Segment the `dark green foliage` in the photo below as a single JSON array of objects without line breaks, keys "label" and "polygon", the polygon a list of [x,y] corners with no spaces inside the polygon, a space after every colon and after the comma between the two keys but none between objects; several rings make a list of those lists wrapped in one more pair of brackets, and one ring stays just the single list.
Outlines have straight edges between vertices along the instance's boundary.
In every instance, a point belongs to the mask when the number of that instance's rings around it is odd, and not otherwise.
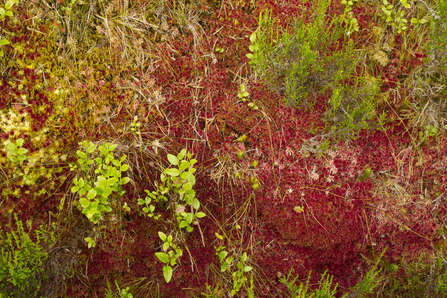
[{"label": "dark green foliage", "polygon": [[22,222],[17,219],[17,215],[15,215],[17,229],[7,233],[4,235],[0,229],[1,248],[0,263],[0,296],[5,297],[34,297],[39,290],[40,286],[40,279],[38,275],[43,271],[43,261],[47,259],[47,254],[39,243],[44,239],[37,231],[37,241],[33,241],[29,235],[24,229]]},{"label": "dark green foliage", "polygon": [[375,118],[375,96],[379,89],[379,81],[371,78],[353,77],[358,63],[352,40],[348,38],[349,27],[344,24],[344,15],[328,18],[327,11],[331,1],[325,0],[318,4],[314,2],[315,11],[314,16],[305,14],[296,18],[292,28],[286,28],[282,33],[278,28],[277,23],[269,11],[259,16],[259,27],[255,36],[251,37],[252,45],[250,49],[253,53],[248,55],[256,72],[269,87],[285,95],[285,99],[289,106],[312,108],[315,104],[317,95],[325,94],[328,90],[332,96],[328,102],[331,106],[326,114],[326,128],[338,139],[355,139],[356,133],[363,129],[369,129],[368,121]]}]

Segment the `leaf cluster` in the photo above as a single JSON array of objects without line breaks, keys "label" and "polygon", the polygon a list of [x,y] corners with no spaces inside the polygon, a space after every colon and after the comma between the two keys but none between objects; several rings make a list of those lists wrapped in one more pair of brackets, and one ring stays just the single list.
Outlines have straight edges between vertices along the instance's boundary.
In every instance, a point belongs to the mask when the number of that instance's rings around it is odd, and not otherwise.
[{"label": "leaf cluster", "polygon": [[[126,177],[122,177],[122,172],[127,171],[128,165],[123,163],[127,155],[122,156],[119,160],[115,159],[112,153],[117,146],[117,144],[106,143],[99,146],[100,155],[93,160],[88,158],[88,154],[93,154],[98,147],[97,145],[90,142],[85,141],[81,144],[86,148],[86,153],[78,149],[77,154],[79,157],[78,162],[83,172],[87,173],[86,179],[77,177],[73,180],[74,185],[71,189],[72,194],[78,192],[81,197],[79,201],[82,208],[82,213],[86,215],[89,220],[96,224],[101,219],[103,212],[111,212],[112,208],[110,206],[109,197],[111,197],[113,192],[121,196],[125,193],[121,186],[129,182],[130,178]],[[88,174],[90,167],[95,163],[96,167],[93,177]]]}]

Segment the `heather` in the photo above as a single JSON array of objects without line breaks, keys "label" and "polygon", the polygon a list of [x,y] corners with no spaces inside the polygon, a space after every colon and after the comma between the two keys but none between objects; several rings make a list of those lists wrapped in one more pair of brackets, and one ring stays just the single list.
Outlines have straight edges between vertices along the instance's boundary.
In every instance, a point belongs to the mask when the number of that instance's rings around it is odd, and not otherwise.
[{"label": "heather", "polygon": [[355,1],[195,0],[76,0],[28,1],[10,0],[0,5],[0,297],[445,297],[447,290],[445,251],[446,222],[446,130],[447,2],[443,0],[359,0]]}]

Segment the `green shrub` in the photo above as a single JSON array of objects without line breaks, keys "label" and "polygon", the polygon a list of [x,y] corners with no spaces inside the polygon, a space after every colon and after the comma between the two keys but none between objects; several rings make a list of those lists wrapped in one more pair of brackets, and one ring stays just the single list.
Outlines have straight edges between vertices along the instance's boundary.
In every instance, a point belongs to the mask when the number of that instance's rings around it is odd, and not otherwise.
[{"label": "green shrub", "polygon": [[[353,42],[348,36],[352,29],[350,24],[346,24],[344,15],[336,16],[329,20],[326,13],[331,0],[324,0],[319,4],[314,3],[315,13],[313,18],[307,14],[296,18],[292,28],[285,28],[282,33],[277,23],[268,11],[260,15],[258,29],[250,38],[251,42],[250,49],[252,53],[247,55],[256,72],[268,87],[285,95],[285,100],[290,106],[312,108],[316,102],[314,98],[319,94],[327,94],[331,99],[327,102],[332,106],[326,113],[326,126],[337,139],[344,138],[355,138],[355,134],[362,129],[368,129],[368,121],[375,117],[375,96],[379,89],[379,81],[373,78],[354,77],[353,73],[356,69],[357,60]],[[309,17],[311,22],[305,22]]]},{"label": "green shrub", "polygon": [[22,222],[17,219],[17,215],[14,213],[16,222],[17,230],[13,229],[4,235],[0,228],[0,238],[1,242],[0,253],[0,297],[35,297],[40,288],[43,272],[43,261],[47,259],[47,254],[41,245],[41,242],[46,239],[43,235],[43,231],[39,230],[36,232],[37,240],[35,243],[25,231]]}]

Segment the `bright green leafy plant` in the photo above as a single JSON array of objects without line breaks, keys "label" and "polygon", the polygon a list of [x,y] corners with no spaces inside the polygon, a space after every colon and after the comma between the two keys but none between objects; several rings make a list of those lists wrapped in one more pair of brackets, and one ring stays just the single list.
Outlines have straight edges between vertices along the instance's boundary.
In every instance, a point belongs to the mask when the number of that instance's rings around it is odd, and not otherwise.
[{"label": "bright green leafy plant", "polygon": [[162,232],[158,232],[160,239],[164,242],[162,248],[164,252],[158,252],[155,254],[159,260],[165,264],[163,268],[163,274],[165,279],[168,284],[172,278],[173,270],[172,266],[176,265],[176,262],[179,257],[183,255],[183,251],[174,243],[173,244],[173,239],[172,234],[168,236]]},{"label": "bright green leafy plant", "polygon": [[[9,0],[5,3],[4,8],[0,6],[0,21],[4,20],[6,16],[12,17],[13,16],[13,12],[10,10],[13,6],[14,4],[18,3],[18,0]],[[5,39],[0,39],[0,57],[3,57],[4,55],[3,46],[9,44],[9,40]]]},{"label": "bright green leafy plant", "polygon": [[347,23],[350,27],[346,33],[348,35],[353,31],[358,32],[359,30],[358,20],[353,16],[352,7],[359,1],[357,0],[342,0],[341,3],[345,6],[345,10],[344,12],[346,16],[346,21]]},{"label": "bright green leafy plant", "polygon": [[[175,238],[182,242],[184,241],[182,229],[186,229],[187,232],[193,232],[193,224],[198,224],[198,219],[205,217],[206,213],[198,211],[200,207],[200,203],[193,188],[196,181],[194,174],[196,170],[193,165],[198,161],[192,158],[192,154],[184,149],[176,156],[168,153],[167,158],[172,167],[166,168],[160,176],[161,183],[155,181],[156,190],[153,191],[145,190],[147,195],[145,199],[139,198],[138,205],[144,205],[143,212],[156,220],[160,219],[161,215],[156,213],[156,205],[163,202],[168,203],[170,210],[173,210],[173,216],[178,225],[178,232]],[[166,282],[171,281],[173,270],[171,266],[175,265],[178,258],[183,254],[181,249],[178,245],[174,243],[174,236],[171,235],[167,236],[163,232],[159,232],[160,239],[164,242],[163,247],[163,252],[156,253],[157,258],[165,264],[163,271]]]},{"label": "bright green leafy plant", "polygon": [[7,148],[7,156],[10,161],[14,164],[22,165],[26,158],[25,154],[29,151],[28,150],[24,148],[20,148],[24,145],[24,140],[22,139],[18,139],[15,143],[13,142],[8,143]]},{"label": "bright green leafy plant", "polygon": [[[238,94],[238,98],[243,102],[248,101],[249,99],[249,94],[246,90],[246,88],[244,84],[241,84],[240,87],[240,91]],[[253,102],[249,102],[248,105],[251,109],[256,110],[258,109],[258,106]]]},{"label": "bright green leafy plant", "polygon": [[[405,10],[401,9],[396,9],[394,5],[389,3],[387,0],[383,0],[383,4],[381,8],[383,14],[381,19],[384,19],[388,26],[392,26],[392,27],[397,29],[397,33],[399,34],[407,29],[407,25],[408,21],[405,17]],[[405,8],[408,9],[412,6],[405,0],[400,0],[400,4]]]},{"label": "bright green leafy plant", "polygon": [[[248,258],[246,251],[239,257],[236,264],[234,256],[229,256],[229,252],[225,250],[226,246],[220,246],[215,249],[217,257],[218,256],[221,267],[220,271],[223,272],[232,269],[232,277],[233,281],[232,285],[233,287],[230,293],[231,297],[235,296],[248,281],[246,274],[254,269],[250,266],[246,265]],[[247,289],[247,293],[249,297],[254,297],[253,286],[253,275],[251,275],[251,286]],[[216,233],[216,237],[221,240],[223,240],[223,236]]]},{"label": "bright green leafy plant", "polygon": [[171,165],[176,167],[165,169],[160,177],[161,183],[155,182],[157,189],[151,192],[145,189],[147,195],[145,199],[139,199],[138,204],[146,206],[142,209],[150,217],[158,218],[161,216],[153,214],[156,206],[150,203],[167,202],[172,204],[177,221],[180,229],[186,228],[188,232],[193,232],[192,224],[199,218],[205,217],[205,213],[197,211],[200,207],[200,203],[196,196],[193,187],[196,180],[194,174],[196,170],[193,165],[198,161],[192,158],[192,155],[184,149],[176,156],[169,154],[167,156],[168,160]]},{"label": "bright green leafy plant", "polygon": [[[126,158],[125,155],[118,160],[115,159],[112,152],[118,145],[107,143],[99,146],[100,156],[93,160],[88,158],[88,154],[94,153],[98,146],[90,142],[85,141],[81,144],[86,148],[86,153],[78,149],[77,154],[79,157],[78,162],[82,170],[87,173],[86,179],[82,178],[75,178],[73,182],[72,193],[78,192],[81,197],[79,201],[82,209],[82,213],[86,215],[88,219],[97,224],[104,212],[112,212],[109,199],[114,192],[121,196],[125,193],[121,186],[129,182],[130,178],[126,177],[122,177],[122,173],[128,169],[128,165],[123,163]],[[89,173],[90,165],[96,164],[95,174],[94,178]],[[96,179],[95,183],[93,179]]]}]

